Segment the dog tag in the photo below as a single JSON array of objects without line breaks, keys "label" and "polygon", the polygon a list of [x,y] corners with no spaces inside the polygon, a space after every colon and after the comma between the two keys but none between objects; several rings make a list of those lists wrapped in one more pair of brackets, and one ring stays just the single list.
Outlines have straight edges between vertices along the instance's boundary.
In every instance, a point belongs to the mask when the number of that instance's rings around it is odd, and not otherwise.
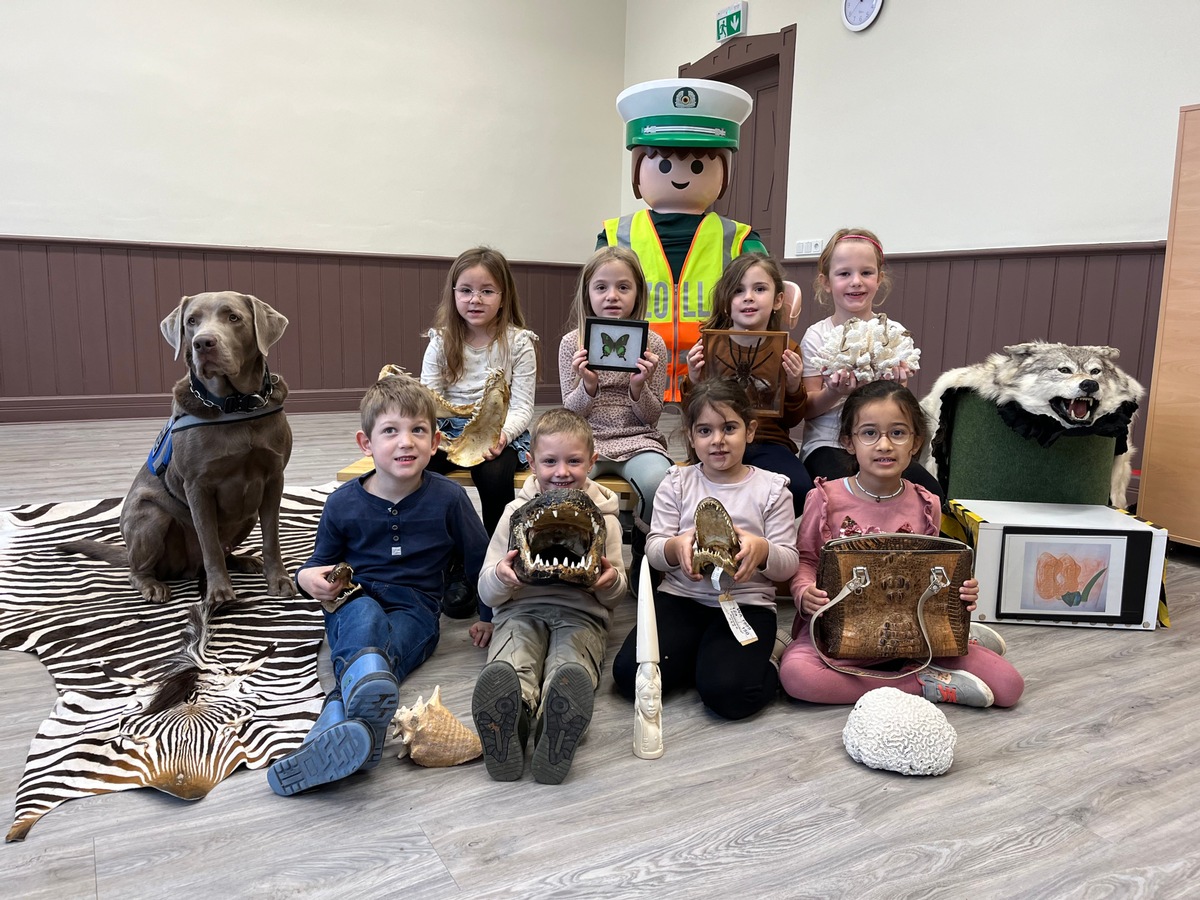
[{"label": "dog tag", "polygon": [[741,644],[745,646],[758,640],[757,636],[746,620],[740,608],[730,593],[722,593],[719,597],[719,602],[732,633]]}]

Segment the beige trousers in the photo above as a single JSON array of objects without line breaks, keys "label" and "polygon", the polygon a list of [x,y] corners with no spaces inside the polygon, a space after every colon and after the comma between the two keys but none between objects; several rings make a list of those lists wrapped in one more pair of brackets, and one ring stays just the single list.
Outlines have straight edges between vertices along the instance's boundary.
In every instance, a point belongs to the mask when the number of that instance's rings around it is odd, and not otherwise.
[{"label": "beige trousers", "polygon": [[523,698],[537,717],[541,715],[540,705],[543,694],[543,686],[560,666],[569,662],[578,663],[589,672],[594,687],[598,687],[607,641],[607,627],[596,617],[573,608],[544,603],[524,605],[507,616],[496,626],[488,652],[488,662],[501,659],[514,667],[520,680]]}]

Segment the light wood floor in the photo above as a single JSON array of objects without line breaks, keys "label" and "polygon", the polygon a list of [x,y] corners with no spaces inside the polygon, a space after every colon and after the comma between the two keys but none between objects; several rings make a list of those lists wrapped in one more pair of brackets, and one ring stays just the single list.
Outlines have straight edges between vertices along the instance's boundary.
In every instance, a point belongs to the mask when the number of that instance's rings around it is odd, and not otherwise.
[{"label": "light wood floor", "polygon": [[[479,762],[454,770],[423,770],[387,756],[381,768],[323,791],[286,800],[270,793],[262,772],[240,771],[192,806],[148,789],[73,801],[42,818],[26,842],[0,847],[0,897],[327,897],[598,896],[956,898],[1025,897],[1195,897],[1200,879],[1200,723],[1200,626],[1196,618],[1200,554],[1173,546],[1168,577],[1174,628],[1147,633],[1011,625],[1003,628],[1012,659],[1027,681],[1026,695],[1011,711],[942,707],[959,735],[954,767],[942,778],[910,778],[866,769],[848,759],[839,737],[849,709],[814,707],[781,699],[750,721],[729,724],[706,713],[693,693],[669,697],[665,709],[666,755],[656,762],[632,757],[632,707],[614,694],[607,672],[598,695],[593,726],[562,786],[491,782]],[[122,495],[160,425],[139,420],[90,424],[0,426],[0,505]],[[30,655],[0,652],[0,812],[10,812],[30,738],[53,702],[53,686],[44,668]],[[402,686],[403,703],[440,685],[447,706],[469,720],[470,693],[484,654],[469,645],[466,622],[445,621],[438,653]],[[324,483],[355,454],[353,414],[292,416],[297,445],[287,479],[298,486]],[[619,609],[610,642],[610,658],[633,623],[633,602]]]}]

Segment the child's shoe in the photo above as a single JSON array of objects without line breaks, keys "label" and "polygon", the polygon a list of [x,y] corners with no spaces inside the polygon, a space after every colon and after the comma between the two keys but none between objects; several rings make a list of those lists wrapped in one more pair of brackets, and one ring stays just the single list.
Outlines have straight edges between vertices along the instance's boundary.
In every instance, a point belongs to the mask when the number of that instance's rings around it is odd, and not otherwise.
[{"label": "child's shoe", "polygon": [[478,610],[478,595],[476,585],[469,583],[466,578],[462,556],[456,554],[451,560],[446,574],[441,607],[443,614],[452,619],[464,619],[474,617]]},{"label": "child's shoe", "polygon": [[1000,656],[1004,656],[1006,652],[1006,643],[1004,639],[996,630],[977,622],[971,622],[969,633],[969,643],[977,644],[995,653]]},{"label": "child's shoe", "polygon": [[372,736],[369,728],[361,721],[346,719],[344,704],[340,698],[329,700],[299,748],[271,764],[267,773],[268,784],[275,793],[281,796],[287,796],[346,777],[364,766],[372,753]]},{"label": "child's shoe", "polygon": [[779,671],[782,656],[787,648],[793,641],[790,630],[782,628],[778,628],[776,633],[775,640],[770,660],[771,664]]},{"label": "child's shoe", "polygon": [[492,779],[499,781],[514,781],[520,779],[524,769],[524,755],[529,725],[529,715],[522,698],[520,680],[512,665],[502,660],[494,660],[481,670],[473,693],[472,704],[473,719],[482,744],[485,766]]},{"label": "child's shoe", "polygon": [[535,780],[544,784],[560,784],[569,772],[576,749],[591,720],[594,700],[594,689],[591,678],[586,669],[577,663],[565,663],[556,670],[550,680],[550,685],[543,702],[543,713],[539,725],[540,733],[533,753],[532,770]]},{"label": "child's shoe", "polygon": [[341,680],[341,691],[345,704],[347,718],[361,720],[370,730],[372,737],[372,747],[370,757],[362,768],[369,769],[375,767],[380,762],[387,731],[398,705],[399,693],[399,684],[386,657],[376,648],[363,648],[352,658],[343,673]]},{"label": "child's shoe", "polygon": [[922,686],[925,699],[935,703],[945,702],[976,707],[990,707],[994,701],[993,692],[983,680],[968,672],[930,665],[915,676]]}]

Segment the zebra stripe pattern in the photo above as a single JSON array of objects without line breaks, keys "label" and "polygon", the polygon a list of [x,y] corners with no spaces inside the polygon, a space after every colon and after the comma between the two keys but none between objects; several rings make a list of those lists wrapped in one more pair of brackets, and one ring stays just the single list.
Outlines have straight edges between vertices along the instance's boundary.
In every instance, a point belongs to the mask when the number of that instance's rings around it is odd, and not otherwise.
[{"label": "zebra stripe pattern", "polygon": [[[315,720],[324,698],[317,675],[317,656],[324,634],[322,613],[314,600],[266,596],[262,575],[231,575],[239,600],[204,616],[196,582],[172,582],[173,600],[165,605],[148,604],[129,583],[127,569],[57,550],[60,543],[83,538],[119,542],[120,500],[21,506],[0,512],[0,649],[34,652],[51,673],[58,691],[57,703],[32,739],[7,841],[22,840],[40,817],[71,798],[150,786],[184,799],[200,799],[241,764],[256,770],[297,746]],[[284,560],[291,571],[309,556],[323,505],[330,489],[285,489],[281,511],[280,538]],[[194,691],[183,701],[157,713],[149,711],[159,686],[186,647],[189,629],[203,628],[190,650],[200,674]],[[259,552],[261,541],[257,528],[244,545],[244,552]]]}]

